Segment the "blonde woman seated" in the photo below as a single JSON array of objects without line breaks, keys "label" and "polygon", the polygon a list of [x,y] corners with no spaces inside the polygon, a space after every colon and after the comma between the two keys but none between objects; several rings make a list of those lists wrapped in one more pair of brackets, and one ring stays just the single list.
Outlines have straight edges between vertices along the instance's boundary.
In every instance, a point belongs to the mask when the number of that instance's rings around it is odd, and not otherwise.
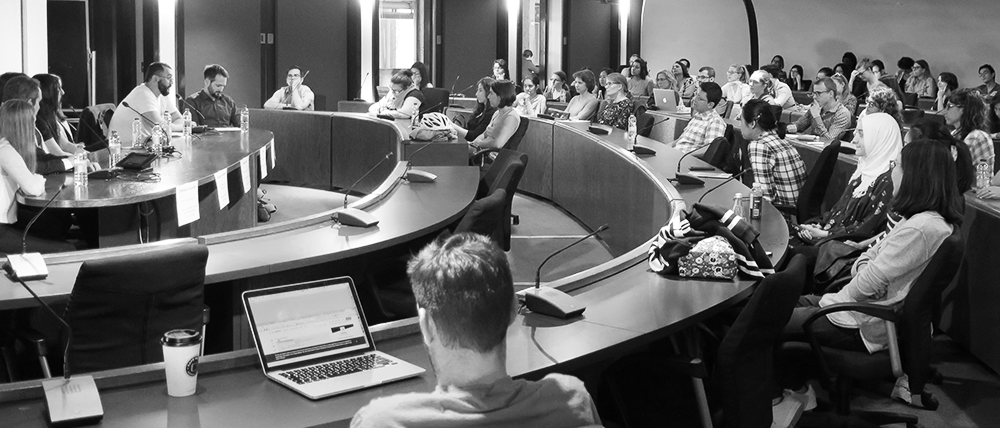
[{"label": "blonde woman seated", "polygon": [[611,73],[606,80],[606,99],[607,105],[599,112],[597,120],[600,124],[616,127],[620,129],[627,129],[629,118],[632,114],[633,110],[632,103],[629,96],[628,89],[628,81],[624,76],[618,73]]},{"label": "blonde woman seated", "polygon": [[514,105],[520,115],[526,117],[535,117],[539,114],[544,114],[547,108],[545,96],[538,92],[540,81],[537,75],[533,73],[522,81],[524,92],[518,94]]},{"label": "blonde woman seated", "polygon": [[[493,115],[484,133],[469,143],[471,154],[480,149],[487,148],[503,148],[516,131],[520,122],[520,116],[513,106],[516,99],[514,84],[509,81],[492,81],[487,98],[490,105],[496,106],[496,111]],[[464,139],[468,131],[458,125],[452,125],[460,138]]]},{"label": "blonde woman seated", "polygon": [[424,101],[423,93],[414,84],[412,71],[408,69],[397,72],[393,75],[391,79],[390,91],[380,100],[369,108],[369,113],[373,115],[391,116],[396,119],[408,119],[412,116],[419,113],[420,106]]},{"label": "blonde woman seated", "polygon": [[724,101],[729,101],[733,103],[733,117],[738,118],[743,105],[752,98],[751,88],[747,82],[749,74],[745,66],[733,64],[729,67],[727,73],[727,83],[722,86],[723,98]]},{"label": "blonde woman seated", "polygon": [[600,101],[592,92],[596,85],[596,78],[592,71],[588,70],[583,70],[573,73],[573,85],[579,95],[573,97],[567,106],[566,111],[570,120],[591,120],[595,114],[599,105]]},{"label": "blonde woman seated", "polygon": [[778,105],[774,98],[773,88],[774,88],[771,74],[763,70],[757,70],[750,76],[749,83],[751,94],[751,99],[764,101],[771,105]]},{"label": "blonde woman seated", "polygon": [[[14,226],[17,221],[17,211],[16,194],[19,190],[28,195],[40,195],[45,192],[45,180],[41,175],[33,173],[36,166],[35,123],[35,108],[30,102],[20,99],[11,99],[0,105],[0,174],[0,229],[0,250],[6,254],[22,252],[22,230]],[[72,249],[72,245],[65,243],[66,248],[50,248],[37,242],[30,233],[28,243],[33,251],[49,252]]]},{"label": "blonde woman seated", "polygon": [[837,87],[837,93],[838,99],[851,114],[854,115],[858,107],[858,99],[852,94],[850,92],[847,79],[843,75],[835,74],[831,78],[835,83]]}]

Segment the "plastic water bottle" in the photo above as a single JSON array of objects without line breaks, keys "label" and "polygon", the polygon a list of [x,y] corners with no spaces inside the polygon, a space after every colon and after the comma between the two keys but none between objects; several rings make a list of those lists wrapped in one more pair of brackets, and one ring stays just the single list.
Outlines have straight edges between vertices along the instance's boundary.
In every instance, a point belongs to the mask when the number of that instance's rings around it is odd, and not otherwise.
[{"label": "plastic water bottle", "polygon": [[142,142],[143,127],[140,118],[136,117],[132,122],[131,128],[132,142],[131,147],[137,147],[141,146]]},{"label": "plastic water bottle", "polygon": [[169,111],[164,111],[162,114],[162,118],[160,126],[167,136],[169,137],[171,121],[171,115]]},{"label": "plastic water bottle", "polygon": [[735,193],[734,198],[734,203],[732,209],[733,213],[737,216],[744,217],[745,215],[743,207],[743,193]]},{"label": "plastic water bottle", "polygon": [[250,126],[250,116],[248,106],[244,105],[243,109],[240,110],[240,124],[241,132],[249,132]]},{"label": "plastic water bottle", "polygon": [[637,137],[637,118],[634,114],[628,117],[628,127],[626,136],[627,140],[627,150],[633,150]]},{"label": "plastic water bottle", "polygon": [[192,129],[193,125],[191,112],[190,109],[186,109],[183,115],[184,128],[183,129],[183,136],[185,140],[189,139],[192,135]]},{"label": "plastic water bottle", "polygon": [[759,183],[755,183],[751,191],[751,209],[750,218],[757,220],[761,219],[763,196],[763,188]]},{"label": "plastic water bottle", "polygon": [[976,166],[976,188],[978,189],[982,188],[989,187],[992,176],[992,171],[988,162],[986,159],[981,159]]},{"label": "plastic water bottle", "polygon": [[118,135],[117,131],[112,131],[109,140],[109,169],[114,168],[117,163],[121,160],[121,152],[122,148],[119,135]]},{"label": "plastic water bottle", "polygon": [[74,185],[84,187],[88,185],[88,160],[84,151],[80,151],[74,155],[73,159],[74,171]]},{"label": "plastic water bottle", "polygon": [[149,152],[157,156],[162,155],[162,149],[164,138],[165,138],[163,128],[159,125],[153,126],[152,135],[148,149]]}]

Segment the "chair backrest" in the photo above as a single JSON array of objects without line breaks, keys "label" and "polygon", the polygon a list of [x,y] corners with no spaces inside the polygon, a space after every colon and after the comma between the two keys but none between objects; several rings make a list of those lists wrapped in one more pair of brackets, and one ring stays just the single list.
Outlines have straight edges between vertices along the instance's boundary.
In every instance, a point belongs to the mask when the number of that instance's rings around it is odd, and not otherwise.
[{"label": "chair backrest", "polygon": [[723,136],[721,136],[712,141],[705,153],[701,157],[701,159],[713,166],[722,170],[724,170],[729,166],[729,162],[732,157],[732,147],[729,141]]},{"label": "chair backrest", "polygon": [[529,124],[529,119],[525,117],[520,117],[520,119],[518,127],[512,136],[508,140],[506,144],[504,145],[504,149],[512,150],[516,151],[518,147],[526,133],[528,124]]},{"label": "chair backrest", "polygon": [[841,144],[840,139],[835,139],[824,148],[809,172],[805,182],[800,190],[796,205],[798,222],[802,222],[820,215],[829,184],[838,160]]},{"label": "chair backrest", "polygon": [[108,147],[104,139],[108,136],[106,130],[115,109],[115,104],[99,104],[85,108],[81,111],[80,120],[80,124],[75,141],[80,144],[82,144],[90,151],[95,151]]},{"label": "chair backrest", "polygon": [[924,110],[913,108],[906,108],[901,112],[902,114],[903,122],[909,124],[915,123],[923,118],[925,114]]},{"label": "chair backrest", "polygon": [[482,179],[487,189],[488,196],[498,189],[503,189],[507,192],[504,207],[504,212],[501,226],[503,230],[503,239],[498,243],[504,251],[509,251],[510,247],[511,221],[510,222],[512,200],[518,185],[528,161],[528,155],[512,150],[502,149]]},{"label": "chair backrest", "polygon": [[908,374],[910,390],[915,393],[921,392],[928,379],[928,370],[932,346],[931,325],[935,309],[941,298],[943,291],[952,281],[962,263],[965,250],[960,228],[956,226],[952,234],[943,241],[923,271],[911,287],[898,312],[897,330],[899,334],[900,354],[904,372]]},{"label": "chair backrest", "polygon": [[764,278],[720,344],[712,382],[719,388],[725,427],[768,426],[771,420],[771,400],[773,388],[773,365],[774,345],[789,319],[799,297],[806,277],[806,257],[798,254],[789,263],[785,270]]},{"label": "chair backrest", "polygon": [[802,87],[799,89],[802,91],[808,91],[811,89],[812,85],[812,81],[810,80],[803,80],[802,83]]},{"label": "chair backrest", "polygon": [[450,95],[450,91],[446,89],[434,88],[425,88],[421,90],[424,96],[424,101],[419,110],[424,113],[435,112],[442,112],[445,107],[447,107]]},{"label": "chair backrest", "polygon": [[904,92],[902,101],[905,107],[911,107],[916,108],[917,106],[918,95],[915,93]]},{"label": "chair backrest", "polygon": [[175,329],[201,330],[203,324],[205,268],[208,256],[208,248],[199,244],[144,252],[109,259],[88,261],[82,265],[65,311],[65,317],[74,332],[69,355],[71,366],[76,372],[87,372],[153,363],[164,361],[159,340],[165,332]]},{"label": "chair backrest", "polygon": [[471,232],[490,237],[498,246],[502,243],[504,230],[502,224],[505,205],[507,198],[507,193],[505,189],[499,188],[487,197],[475,201],[463,217],[453,233]]},{"label": "chair backrest", "polygon": [[641,112],[637,112],[636,116],[637,118],[637,125],[638,135],[649,138],[655,118],[651,115],[643,111]]}]

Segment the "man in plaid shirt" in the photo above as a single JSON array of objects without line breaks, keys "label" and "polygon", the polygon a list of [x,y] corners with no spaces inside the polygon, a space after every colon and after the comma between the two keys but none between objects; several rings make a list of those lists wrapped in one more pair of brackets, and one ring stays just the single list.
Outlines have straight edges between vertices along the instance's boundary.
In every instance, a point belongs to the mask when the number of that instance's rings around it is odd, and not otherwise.
[{"label": "man in plaid shirt", "polygon": [[791,133],[807,133],[825,140],[839,139],[852,122],[851,113],[838,100],[835,92],[836,88],[835,83],[830,78],[823,78],[814,83],[811,95],[814,100],[807,111],[793,124],[787,125],[787,131]]},{"label": "man in plaid shirt", "polygon": [[704,82],[699,84],[699,89],[691,101],[692,117],[681,136],[672,144],[674,148],[685,153],[690,152],[708,145],[716,138],[724,136],[726,125],[724,120],[715,109],[722,97],[721,87],[716,82]]}]

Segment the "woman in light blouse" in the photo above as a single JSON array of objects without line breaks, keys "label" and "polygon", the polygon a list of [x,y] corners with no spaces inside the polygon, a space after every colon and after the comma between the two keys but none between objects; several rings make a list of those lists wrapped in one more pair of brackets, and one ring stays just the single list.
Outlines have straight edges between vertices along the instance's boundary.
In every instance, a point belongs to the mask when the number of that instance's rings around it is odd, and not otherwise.
[{"label": "woman in light blouse", "polygon": [[[487,99],[490,104],[498,107],[484,133],[470,143],[470,154],[482,148],[503,148],[516,131],[520,122],[520,117],[513,105],[516,99],[515,87],[512,82],[504,80],[492,82]],[[452,124],[459,137],[464,139],[468,131],[458,126]]]},{"label": "woman in light blouse", "polygon": [[646,61],[640,58],[636,58],[630,65],[630,76],[628,80],[628,89],[632,96],[652,96],[653,83],[648,78],[648,69]]},{"label": "woman in light blouse", "polygon": [[757,70],[750,76],[749,83],[751,91],[751,99],[764,101],[772,105],[776,105],[773,94],[773,81],[770,73],[763,70]]},{"label": "woman in light blouse", "polygon": [[753,97],[750,86],[748,83],[749,74],[745,66],[734,64],[728,67],[727,76],[727,83],[722,86],[723,98],[725,100],[733,102],[733,108],[734,116],[738,116],[744,103]]},{"label": "woman in light blouse", "polygon": [[536,74],[531,73],[530,76],[525,78],[522,83],[524,91],[517,95],[514,105],[522,117],[535,117],[539,114],[544,114],[547,108],[545,96],[537,92],[540,84],[540,80]]},{"label": "woman in light blouse", "polygon": [[677,60],[673,65],[671,70],[673,77],[678,83],[678,91],[684,99],[691,99],[697,91],[698,87],[697,83],[690,75],[687,68],[683,62]]},{"label": "woman in light blouse", "polygon": [[936,98],[937,87],[926,60],[921,59],[916,61],[912,68],[912,71],[906,83],[906,92],[915,93],[920,97]]},{"label": "woman in light blouse", "polygon": [[368,114],[377,115],[390,116],[397,119],[409,119],[411,116],[419,113],[419,109],[424,100],[423,94],[414,84],[412,77],[412,70],[405,69],[393,75],[391,79],[390,90],[382,99],[370,106]]},{"label": "woman in light blouse", "polygon": [[[0,105],[0,174],[0,228],[0,251],[10,254],[22,252],[22,230],[14,226],[17,221],[17,211],[16,194],[19,190],[27,195],[40,195],[45,192],[45,180],[41,175],[33,173],[36,165],[35,126],[35,108],[30,102],[20,99],[11,99]],[[52,249],[40,248],[30,239],[31,250],[50,252]]]},{"label": "woman in light blouse", "polygon": [[567,106],[566,111],[569,115],[569,120],[591,120],[597,110],[600,101],[592,92],[596,86],[596,79],[592,71],[586,69],[578,71],[573,74],[573,84],[578,94],[571,100]]},{"label": "woman in light blouse", "polygon": [[561,102],[566,102],[571,98],[568,87],[566,83],[567,77],[565,73],[561,71],[555,71],[550,78],[550,83],[544,93],[545,99]]}]

